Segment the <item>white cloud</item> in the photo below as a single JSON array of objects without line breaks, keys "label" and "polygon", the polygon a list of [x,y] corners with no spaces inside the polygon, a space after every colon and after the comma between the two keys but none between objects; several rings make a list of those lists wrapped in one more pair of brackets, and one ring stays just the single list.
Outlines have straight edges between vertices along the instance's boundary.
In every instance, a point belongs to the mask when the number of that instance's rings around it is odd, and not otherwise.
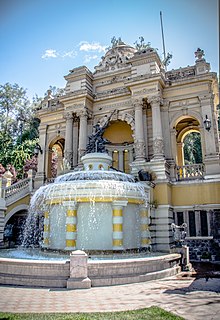
[{"label": "white cloud", "polygon": [[107,47],[100,45],[102,44],[96,43],[90,43],[86,41],[84,41],[79,43],[80,49],[80,51],[86,51],[86,52],[90,51],[105,52],[106,48]]},{"label": "white cloud", "polygon": [[56,51],[58,50],[51,49],[47,49],[42,56],[43,59],[56,58],[75,58],[77,54],[77,52],[75,50],[69,51],[62,53]]},{"label": "white cloud", "polygon": [[87,63],[88,63],[92,60],[95,60],[99,58],[97,55],[92,55],[94,56],[88,55],[87,54],[84,58],[84,62]]},{"label": "white cloud", "polygon": [[49,49],[45,50],[45,52],[42,56],[43,59],[56,58],[59,56],[58,52],[56,50],[52,49]]},{"label": "white cloud", "polygon": [[71,51],[65,52],[59,56],[63,57],[61,58],[67,58],[65,57],[73,58],[77,56],[77,52],[73,50]]}]

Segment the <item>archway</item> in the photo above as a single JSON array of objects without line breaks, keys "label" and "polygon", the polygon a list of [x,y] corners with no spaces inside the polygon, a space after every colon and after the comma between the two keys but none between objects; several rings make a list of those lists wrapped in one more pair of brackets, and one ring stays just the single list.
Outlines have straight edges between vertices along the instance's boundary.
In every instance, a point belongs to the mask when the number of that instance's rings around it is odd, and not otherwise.
[{"label": "archway", "polygon": [[63,164],[64,152],[64,143],[65,143],[63,138],[57,138],[59,139],[55,139],[50,143],[49,147],[48,160],[48,168],[47,177],[50,178],[54,178],[58,176],[61,173]]},{"label": "archway", "polygon": [[[176,133],[176,148],[177,152],[176,157],[177,164],[178,166],[182,166],[186,164],[185,161],[185,157],[183,156],[186,156],[186,160],[193,163],[194,162],[188,160],[189,158],[190,160],[190,147],[193,151],[195,139],[200,149],[201,152],[201,142],[199,126],[199,121],[195,118],[191,116],[185,116],[180,118],[175,127]],[[199,157],[196,158],[203,158],[200,154]],[[194,155],[196,151],[197,150],[194,150]],[[184,150],[184,145],[185,147],[185,153]]]},{"label": "archway", "polygon": [[4,231],[4,241],[8,242],[9,247],[10,246],[15,245],[20,245],[22,241],[22,236],[25,224],[26,219],[28,214],[28,210],[26,209],[22,209],[13,214],[9,214],[10,217],[7,219],[6,220]]},{"label": "archway", "polygon": [[133,133],[131,127],[127,122],[119,120],[111,121],[109,125],[106,129],[103,136],[105,138],[110,142],[107,146],[107,150],[114,160],[112,166],[116,169],[128,173],[130,172],[130,168],[129,164],[133,161],[133,142],[134,144]]},{"label": "archway", "polygon": [[183,139],[183,149],[184,161],[184,165],[197,164],[201,164],[202,162],[202,154],[201,141],[201,137],[199,132],[195,130],[191,130]]}]

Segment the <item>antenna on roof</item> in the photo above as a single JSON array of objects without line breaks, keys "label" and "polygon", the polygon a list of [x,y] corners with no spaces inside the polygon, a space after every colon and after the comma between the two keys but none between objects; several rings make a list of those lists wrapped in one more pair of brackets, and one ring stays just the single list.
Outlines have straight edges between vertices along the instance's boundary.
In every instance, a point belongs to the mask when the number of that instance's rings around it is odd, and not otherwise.
[{"label": "antenna on roof", "polygon": [[163,26],[162,16],[162,12],[160,10],[160,14],[161,28],[162,36],[163,50],[164,62],[166,60],[166,56],[165,43],[164,37]]}]

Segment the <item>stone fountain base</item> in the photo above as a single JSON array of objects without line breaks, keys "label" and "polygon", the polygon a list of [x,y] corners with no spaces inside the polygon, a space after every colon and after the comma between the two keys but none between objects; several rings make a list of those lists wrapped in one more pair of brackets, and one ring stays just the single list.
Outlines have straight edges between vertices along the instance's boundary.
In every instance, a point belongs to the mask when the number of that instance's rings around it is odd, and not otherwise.
[{"label": "stone fountain base", "polygon": [[67,261],[46,261],[0,258],[0,284],[9,285],[16,285],[34,287],[59,288],[77,289],[88,288],[98,286],[105,286],[125,284],[143,282],[172,276],[180,272],[181,254],[162,254],[154,257],[121,259],[113,260],[93,260],[87,259],[87,255],[81,251],[75,251]]}]

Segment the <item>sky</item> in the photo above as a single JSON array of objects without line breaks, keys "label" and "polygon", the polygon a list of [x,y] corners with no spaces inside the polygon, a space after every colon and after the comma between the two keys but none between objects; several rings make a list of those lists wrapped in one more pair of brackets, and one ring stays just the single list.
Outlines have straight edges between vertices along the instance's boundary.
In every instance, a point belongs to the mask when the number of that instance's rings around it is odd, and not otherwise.
[{"label": "sky", "polygon": [[30,99],[36,94],[42,98],[50,85],[59,88],[64,88],[66,83],[64,77],[73,68],[84,65],[94,72],[94,66],[98,65],[105,52],[106,48],[110,46],[112,37],[121,37],[124,42],[133,46],[140,36],[144,37],[145,43],[150,42],[152,47],[158,49],[158,53],[162,58],[163,52],[160,18],[160,10],[162,14],[166,52],[172,53],[173,57],[169,66],[168,70],[195,64],[195,58],[194,53],[198,47],[204,50],[206,59],[211,65],[211,71],[219,73],[219,33],[218,0],[74,0],[0,0],[0,84],[2,85],[8,82],[12,84],[16,83],[27,90],[27,94]]}]

